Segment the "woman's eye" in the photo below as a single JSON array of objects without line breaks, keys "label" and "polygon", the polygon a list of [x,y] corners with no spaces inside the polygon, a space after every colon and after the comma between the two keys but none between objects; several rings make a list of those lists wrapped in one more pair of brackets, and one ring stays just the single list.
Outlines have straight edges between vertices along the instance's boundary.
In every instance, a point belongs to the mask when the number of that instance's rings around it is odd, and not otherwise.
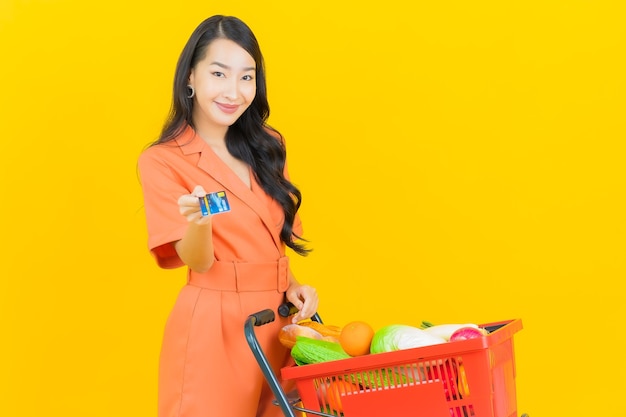
[{"label": "woman's eye", "polygon": [[250,81],[254,78],[250,75],[245,75],[242,79],[246,81]]},{"label": "woman's eye", "polygon": [[216,71],[212,73],[214,74],[213,75],[217,77],[224,77],[224,74],[222,72]]}]

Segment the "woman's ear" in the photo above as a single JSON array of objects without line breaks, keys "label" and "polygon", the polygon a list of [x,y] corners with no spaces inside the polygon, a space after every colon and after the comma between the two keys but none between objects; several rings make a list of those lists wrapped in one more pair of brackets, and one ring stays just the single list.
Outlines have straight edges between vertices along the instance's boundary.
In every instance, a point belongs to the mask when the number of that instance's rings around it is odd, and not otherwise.
[{"label": "woman's ear", "polygon": [[193,85],[194,75],[193,69],[188,76],[188,80],[187,84],[189,85]]}]

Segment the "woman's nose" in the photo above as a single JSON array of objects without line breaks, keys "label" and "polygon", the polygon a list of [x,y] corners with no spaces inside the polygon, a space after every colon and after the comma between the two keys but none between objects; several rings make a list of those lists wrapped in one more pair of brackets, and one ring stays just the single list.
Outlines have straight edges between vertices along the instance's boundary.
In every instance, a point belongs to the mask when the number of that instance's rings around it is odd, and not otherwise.
[{"label": "woman's nose", "polygon": [[224,91],[224,96],[229,99],[233,100],[238,98],[239,92],[239,85],[238,80],[234,79],[232,80],[228,80],[226,83]]}]

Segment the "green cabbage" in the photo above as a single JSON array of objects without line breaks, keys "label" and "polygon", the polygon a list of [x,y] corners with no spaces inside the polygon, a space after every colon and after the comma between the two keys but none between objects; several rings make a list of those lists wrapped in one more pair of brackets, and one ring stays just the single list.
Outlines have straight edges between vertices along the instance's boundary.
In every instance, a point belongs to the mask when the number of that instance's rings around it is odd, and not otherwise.
[{"label": "green cabbage", "polygon": [[413,348],[445,343],[445,339],[427,332],[419,328],[412,326],[395,324],[397,325],[389,325],[381,328],[374,334],[370,348],[370,353],[381,353]]}]

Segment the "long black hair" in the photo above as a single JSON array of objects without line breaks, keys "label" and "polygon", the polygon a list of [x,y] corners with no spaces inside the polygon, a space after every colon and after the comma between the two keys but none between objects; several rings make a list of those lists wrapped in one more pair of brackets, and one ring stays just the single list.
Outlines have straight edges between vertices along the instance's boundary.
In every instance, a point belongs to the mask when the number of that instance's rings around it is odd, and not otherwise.
[{"label": "long black hair", "polygon": [[[193,99],[188,97],[188,81],[191,70],[205,57],[209,44],[216,39],[228,39],[235,42],[252,56],[256,65],[256,95],[249,107],[228,130],[225,138],[228,151],[235,157],[249,164],[257,180],[266,193],[280,204],[284,213],[284,221],[280,235],[282,241],[300,255],[306,255],[310,250],[297,241],[305,240],[293,233],[293,223],[302,200],[301,191],[284,176],[286,153],[283,139],[279,132],[269,126],[267,122],[270,112],[267,97],[264,61],[257,39],[249,27],[237,17],[217,15],[205,20],[195,29],[184,48],[178,60],[174,81],[172,106],[167,120],[158,139],[152,145],[169,142],[183,132],[187,125],[195,129],[192,118]],[[278,140],[270,131],[278,136]]]}]

